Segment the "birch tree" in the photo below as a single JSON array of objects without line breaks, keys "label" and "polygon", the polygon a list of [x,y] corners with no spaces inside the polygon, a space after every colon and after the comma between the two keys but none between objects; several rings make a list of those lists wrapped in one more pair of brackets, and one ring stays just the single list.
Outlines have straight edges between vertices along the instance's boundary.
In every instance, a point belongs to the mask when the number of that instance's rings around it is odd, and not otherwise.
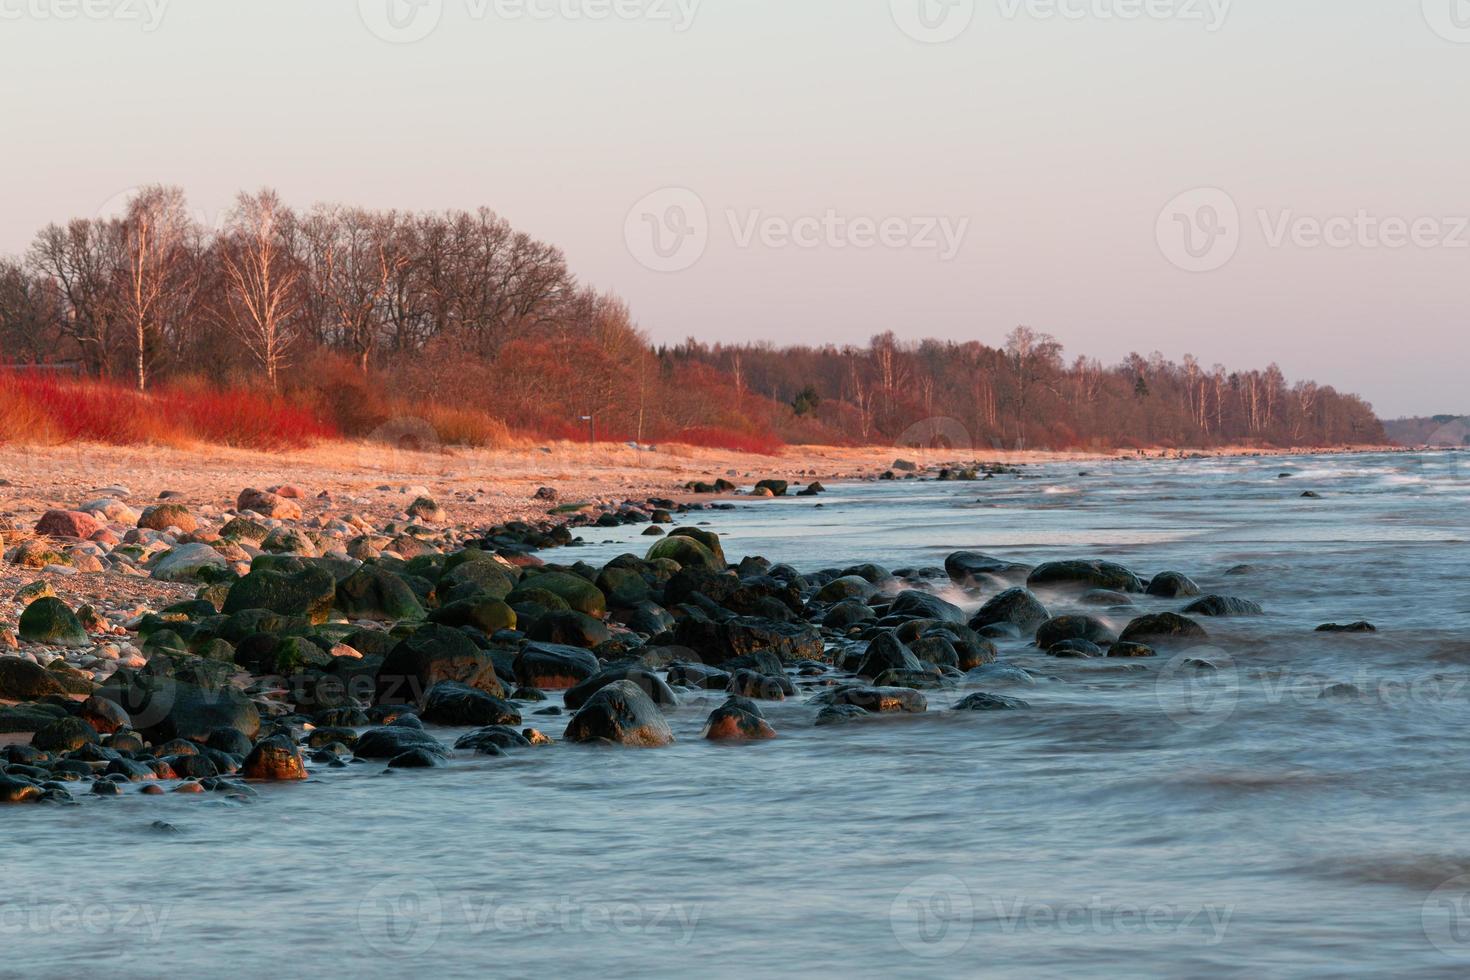
[{"label": "birch tree", "polygon": [[266,189],[254,195],[241,194],[231,218],[221,253],[234,329],[265,371],[271,390],[278,390],[278,376],[292,342],[291,323],[299,305],[296,287],[299,275],[298,265],[289,244],[293,217],[274,191]]}]

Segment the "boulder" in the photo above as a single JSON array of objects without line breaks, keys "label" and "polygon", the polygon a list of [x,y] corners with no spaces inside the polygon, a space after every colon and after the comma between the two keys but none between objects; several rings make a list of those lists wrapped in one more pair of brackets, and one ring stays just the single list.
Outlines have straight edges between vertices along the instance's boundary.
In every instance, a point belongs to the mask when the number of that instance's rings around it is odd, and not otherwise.
[{"label": "boulder", "polygon": [[1148,584],[1147,593],[1152,596],[1166,598],[1180,598],[1197,596],[1201,594],[1200,587],[1188,577],[1178,572],[1168,571],[1157,574]]},{"label": "boulder", "polygon": [[285,735],[277,735],[262,740],[255,745],[245,760],[241,770],[247,779],[266,781],[298,781],[307,779],[307,773],[303,759],[296,745]]},{"label": "boulder", "polygon": [[893,632],[885,632],[880,634],[870,642],[864,655],[854,673],[871,679],[889,671],[897,670],[908,671],[922,671],[922,665],[906,645],[901,642]]},{"label": "boulder", "polygon": [[276,494],[247,487],[237,498],[236,509],[242,511],[249,511],[267,518],[279,520],[301,520],[302,512],[300,506],[293,501]]},{"label": "boulder", "polygon": [[763,716],[758,705],[746,698],[732,697],[723,705],[712,712],[702,733],[703,738],[714,741],[745,741],[768,740],[776,737],[776,733]]},{"label": "boulder", "polygon": [[100,741],[98,732],[87,722],[79,717],[68,717],[59,718],[45,726],[32,737],[31,746],[39,751],[58,754],[75,751],[89,744],[95,744]]},{"label": "boulder", "polygon": [[963,587],[970,587],[987,584],[995,580],[1016,580],[1030,573],[1030,566],[1019,564],[977,552],[962,551],[949,555],[945,561],[945,569],[952,582]]},{"label": "boulder", "polygon": [[426,694],[422,716],[424,721],[433,724],[457,727],[500,725],[517,725],[521,723],[521,715],[514,706],[498,697],[457,682],[447,681],[436,685]]},{"label": "boulder", "polygon": [[50,510],[45,512],[36,525],[35,530],[36,534],[50,537],[84,539],[89,539],[103,529],[104,525],[88,514],[78,511]]},{"label": "boulder", "polygon": [[653,561],[664,559],[676,562],[682,567],[701,568],[715,572],[724,572],[726,568],[722,561],[699,541],[690,536],[674,533],[655,543],[647,553],[646,560]]},{"label": "boulder", "polygon": [[1257,616],[1265,614],[1262,606],[1252,601],[1238,598],[1218,595],[1207,595],[1188,605],[1182,612],[1187,615],[1197,615],[1210,617]]},{"label": "boulder", "polygon": [[0,656],[0,699],[16,701],[31,701],[53,695],[61,696],[66,693],[57,676],[31,661],[17,657]]},{"label": "boulder", "polygon": [[1033,588],[1042,587],[1098,588],[1128,593],[1140,593],[1144,591],[1143,584],[1133,572],[1119,564],[1098,560],[1069,560],[1043,564],[1032,571],[1028,579],[1028,585]]},{"label": "boulder", "polygon": [[50,646],[81,647],[89,645],[89,639],[79,620],[61,599],[48,597],[36,600],[26,607],[19,618],[18,631],[21,640]]},{"label": "boulder", "polygon": [[600,665],[596,656],[585,649],[541,642],[531,642],[514,660],[515,681],[522,686],[543,690],[567,690],[592,677],[599,671]]},{"label": "boulder", "polygon": [[890,607],[889,614],[914,619],[930,619],[942,622],[965,624],[965,615],[959,607],[931,593],[914,590],[908,590],[899,594]]},{"label": "boulder", "polygon": [[218,550],[206,543],[181,544],[162,554],[152,565],[151,578],[160,581],[179,583],[206,583],[215,581],[229,574],[230,563]]},{"label": "boulder", "polygon": [[677,697],[665,681],[646,668],[635,664],[616,664],[603,669],[568,690],[564,699],[567,707],[574,710],[583,706],[599,691],[610,684],[621,681],[633,683],[660,707],[673,707],[678,705]]},{"label": "boulder", "polygon": [[490,654],[481,650],[462,631],[437,624],[429,624],[419,628],[397,644],[382,662],[376,676],[376,695],[379,703],[421,703],[426,694],[437,685],[446,681],[458,682],[501,699],[506,695],[496,673],[494,661]]},{"label": "boulder", "polygon": [[258,706],[230,685],[204,686],[194,680],[128,671],[119,671],[98,690],[98,695],[117,704],[128,713],[138,731],[155,742],[181,739],[203,742],[218,728],[232,728],[253,739],[261,729]]},{"label": "boulder", "polygon": [[676,644],[693,649],[707,665],[720,666],[731,659],[760,650],[771,651],[787,664],[804,660],[825,660],[825,645],[820,631],[806,624],[782,622],[754,617],[737,617],[718,623],[698,620],[691,617],[681,621],[675,631]]},{"label": "boulder", "polygon": [[573,610],[598,618],[605,616],[607,610],[606,599],[600,590],[591,582],[577,575],[563,572],[547,572],[526,578],[509,598],[510,604],[515,605],[515,595],[523,589],[532,588],[550,593],[561,599]]},{"label": "boulder", "polygon": [[336,586],[334,605],[349,619],[372,620],[395,622],[406,620],[423,620],[425,611],[417,596],[404,579],[378,566],[364,565]]},{"label": "boulder", "polygon": [[922,713],[927,711],[927,698],[917,690],[906,688],[888,688],[857,686],[841,687],[830,695],[830,705],[835,706],[848,705],[858,707],[870,713]]},{"label": "boulder", "polygon": [[294,574],[268,570],[253,570],[231,586],[222,611],[227,615],[249,610],[266,610],[284,616],[300,616],[317,625],[327,622],[336,594],[336,581],[330,570],[312,565]]},{"label": "boulder", "polygon": [[967,697],[955,705],[953,710],[960,711],[993,711],[1030,709],[1030,704],[1022,700],[983,692],[978,692]]},{"label": "boulder", "polygon": [[657,705],[635,684],[628,681],[615,681],[595,693],[571,720],[566,731],[566,740],[575,743],[606,742],[635,747],[661,747],[672,743],[674,739],[671,729]]},{"label": "boulder", "polygon": [[185,506],[177,504],[165,503],[146,508],[139,517],[138,524],[139,528],[161,531],[175,528],[186,534],[191,534],[198,530],[198,522]]},{"label": "boulder", "polygon": [[1140,617],[1132,621],[1124,630],[1119,639],[1125,642],[1140,642],[1180,640],[1203,640],[1208,638],[1208,634],[1201,625],[1192,620],[1174,613],[1163,613]]},{"label": "boulder", "polygon": [[1082,640],[1092,644],[1100,645],[1111,644],[1118,638],[1106,624],[1092,617],[1077,615],[1068,615],[1050,619],[1037,630],[1036,643],[1041,649],[1048,650],[1055,645],[1067,640]]},{"label": "boulder", "polygon": [[600,620],[573,610],[551,611],[536,619],[526,634],[533,640],[588,649],[593,649],[611,640],[613,636],[605,624]]},{"label": "boulder", "polygon": [[422,749],[440,755],[447,755],[445,747],[439,740],[421,728],[395,725],[364,731],[354,749],[354,755],[363,759],[390,760],[414,749]]},{"label": "boulder", "polygon": [[1050,613],[1034,594],[1024,588],[1013,588],[1000,593],[985,603],[969,622],[971,628],[977,630],[999,623],[1013,624],[1020,629],[1023,635],[1032,633],[1050,618]]}]

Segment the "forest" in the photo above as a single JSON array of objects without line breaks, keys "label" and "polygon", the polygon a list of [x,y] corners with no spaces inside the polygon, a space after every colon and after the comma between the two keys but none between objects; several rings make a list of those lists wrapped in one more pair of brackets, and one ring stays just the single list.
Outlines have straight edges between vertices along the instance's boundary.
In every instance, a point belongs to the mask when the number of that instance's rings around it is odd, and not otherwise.
[{"label": "forest", "polygon": [[196,218],[180,188],[153,185],[132,195],[121,214],[70,220],[41,229],[24,255],[0,259],[0,424],[20,426],[16,404],[45,387],[45,412],[62,411],[69,391],[100,386],[165,400],[196,391],[224,404],[277,405],[301,429],[362,437],[405,418],[425,420],[444,442],[485,446],[509,437],[668,441],[768,452],[784,443],[928,445],[981,449],[1096,449],[1325,446],[1383,443],[1384,428],[1363,399],[1310,380],[1288,380],[1276,365],[1245,369],[1133,353],[1114,365],[1066,354],[1053,336],[1022,326],[990,341],[907,341],[887,332],[862,345],[797,347],[700,341],[654,346],[620,298],[580,285],[560,249],[519,232],[489,209],[428,213],[322,205],[295,210],[269,189],[240,195],[226,217],[211,227]]}]

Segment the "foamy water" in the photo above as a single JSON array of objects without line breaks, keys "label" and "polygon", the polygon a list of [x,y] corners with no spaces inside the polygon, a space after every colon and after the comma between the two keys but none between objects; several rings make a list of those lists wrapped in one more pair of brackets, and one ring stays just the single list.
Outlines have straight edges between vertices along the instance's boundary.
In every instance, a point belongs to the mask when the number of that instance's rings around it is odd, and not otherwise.
[{"label": "foamy water", "polygon": [[[756,553],[809,570],[874,560],[891,568],[934,565],[961,548],[1033,563],[1061,557],[1109,557],[1142,574],[1183,570],[1206,590],[1262,602],[1265,617],[1208,621],[1210,674],[1180,662],[1051,661],[1019,643],[1001,643],[1003,659],[1042,674],[1035,684],[980,683],[931,697],[930,714],[819,730],[803,698],[766,707],[780,738],[762,746],[713,746],[697,736],[718,696],[691,697],[674,713],[675,747],[647,752],[558,747],[499,759],[460,758],[449,770],[386,775],[378,763],[321,773],[306,784],[263,788],[255,802],[132,795],[65,808],[7,808],[0,932],[8,941],[0,973],[31,976],[209,974],[492,975],[498,977],[748,975],[753,971],[851,976],[1124,976],[1465,975],[1470,969],[1470,849],[1460,832],[1470,811],[1470,760],[1463,734],[1470,711],[1470,566],[1465,557],[1470,456],[1444,455],[1126,463],[1052,466],[980,483],[842,485],[825,498],[752,503],[708,517],[732,559]],[[553,559],[599,561],[648,546],[634,528],[588,532],[589,544]],[[972,715],[942,710],[974,689],[1024,698],[1032,710]],[[1331,636],[1312,632],[1320,623],[1374,621],[1377,635]],[[1140,598],[1140,610],[1178,609],[1184,602]],[[1129,614],[1087,609],[1121,628]],[[558,719],[526,718],[557,735]]]}]

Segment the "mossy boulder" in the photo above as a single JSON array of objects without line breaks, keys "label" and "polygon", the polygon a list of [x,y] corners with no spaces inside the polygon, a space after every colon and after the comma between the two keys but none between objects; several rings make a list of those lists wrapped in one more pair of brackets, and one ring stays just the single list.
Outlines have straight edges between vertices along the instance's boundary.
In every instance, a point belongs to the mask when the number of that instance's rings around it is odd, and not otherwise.
[{"label": "mossy boulder", "polygon": [[726,567],[723,561],[703,543],[695,538],[675,531],[652,546],[646,556],[648,561],[669,560],[676,562],[682,567],[691,567],[717,572],[724,572]]},{"label": "mossy boulder", "polygon": [[326,623],[336,596],[336,580],[330,572],[321,567],[308,567],[295,574],[264,570],[253,570],[232,586],[225,602],[223,611],[226,615],[252,609],[267,610],[283,616],[300,616],[315,624]]},{"label": "mossy boulder", "polygon": [[366,564],[336,586],[335,606],[351,619],[380,620],[392,622],[424,619],[425,611],[416,594],[403,579],[379,567]]},{"label": "mossy boulder", "polygon": [[46,597],[37,600],[25,608],[19,619],[19,635],[21,640],[33,643],[66,647],[80,647],[88,645],[90,641],[79,620],[68,606],[58,598]]},{"label": "mossy boulder", "polygon": [[487,595],[457,601],[444,606],[429,614],[429,621],[456,628],[470,625],[489,636],[499,631],[516,629],[518,622],[517,613],[504,601]]},{"label": "mossy boulder", "polygon": [[[564,572],[545,572],[526,579],[522,586],[551,593],[562,599],[571,609],[601,619],[607,612],[606,597],[596,585],[581,576]],[[516,605],[512,597],[511,604]]]}]

